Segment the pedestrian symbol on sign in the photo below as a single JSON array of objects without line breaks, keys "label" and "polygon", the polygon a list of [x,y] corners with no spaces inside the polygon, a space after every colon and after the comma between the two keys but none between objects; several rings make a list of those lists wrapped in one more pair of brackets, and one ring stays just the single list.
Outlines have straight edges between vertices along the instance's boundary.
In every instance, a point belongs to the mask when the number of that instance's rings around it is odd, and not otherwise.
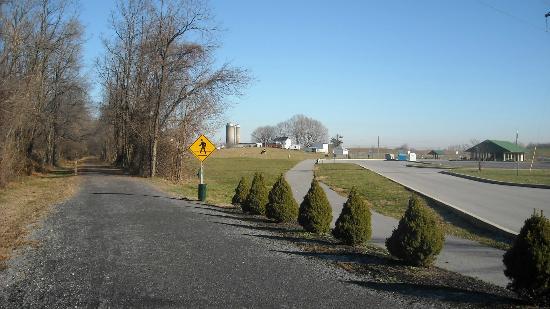
[{"label": "pedestrian symbol on sign", "polygon": [[207,159],[215,150],[216,149],[213,143],[212,143],[203,135],[201,135],[189,148],[189,149],[201,162]]}]

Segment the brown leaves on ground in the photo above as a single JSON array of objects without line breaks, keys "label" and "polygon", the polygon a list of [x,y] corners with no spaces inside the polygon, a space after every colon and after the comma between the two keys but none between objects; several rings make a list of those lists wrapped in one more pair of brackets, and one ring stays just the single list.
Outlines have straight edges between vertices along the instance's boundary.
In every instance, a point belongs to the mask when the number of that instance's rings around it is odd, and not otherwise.
[{"label": "brown leaves on ground", "polygon": [[30,229],[30,225],[36,223],[50,211],[52,205],[59,203],[67,199],[75,193],[78,186],[78,180],[74,177],[49,177],[49,175],[34,175],[9,184],[6,188],[0,190],[0,270],[6,267],[5,263],[10,256],[12,251],[22,246],[36,244],[26,238]]}]

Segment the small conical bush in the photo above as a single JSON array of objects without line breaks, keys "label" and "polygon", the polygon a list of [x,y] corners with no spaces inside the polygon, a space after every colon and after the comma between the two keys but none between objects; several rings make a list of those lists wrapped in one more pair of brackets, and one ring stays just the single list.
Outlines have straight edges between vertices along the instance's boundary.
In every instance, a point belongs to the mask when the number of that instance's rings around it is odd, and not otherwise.
[{"label": "small conical bush", "polygon": [[253,214],[264,215],[265,213],[265,208],[268,201],[268,190],[266,186],[263,174],[259,173],[255,173],[250,189],[244,204],[245,211]]},{"label": "small conical bush", "polygon": [[428,266],[434,263],[436,257],[442,249],[444,241],[444,234],[436,219],[436,217],[432,210],[427,207],[424,202],[414,195],[410,198],[408,207],[404,215],[390,237],[386,241],[386,246],[390,254],[402,260],[411,265],[418,266]]},{"label": "small conical bush", "polygon": [[243,205],[249,192],[251,185],[249,179],[245,176],[243,176],[240,180],[236,188],[235,189],[235,193],[232,199],[232,204],[236,206]]},{"label": "small conical bush", "polygon": [[332,220],[332,209],[327,198],[325,193],[319,184],[317,180],[314,179],[309,190],[300,206],[298,219],[299,223],[306,231],[316,233],[328,233],[330,230],[330,224]]},{"label": "small conical bush", "polygon": [[541,213],[539,214],[535,213],[529,218],[525,222],[519,234],[514,241],[513,245],[504,255],[503,260],[505,267],[504,274],[512,280],[509,287],[523,297],[542,305],[550,305],[550,220]]},{"label": "small conical bush", "polygon": [[291,188],[283,176],[282,174],[280,176],[273,186],[269,193],[268,200],[266,207],[266,216],[278,222],[294,222],[297,220],[299,208],[297,203],[293,197]]},{"label": "small conical bush", "polygon": [[339,217],[336,222],[333,234],[336,238],[349,245],[358,245],[367,242],[371,237],[372,232],[371,227],[371,213],[369,208],[354,187],[351,191]]}]

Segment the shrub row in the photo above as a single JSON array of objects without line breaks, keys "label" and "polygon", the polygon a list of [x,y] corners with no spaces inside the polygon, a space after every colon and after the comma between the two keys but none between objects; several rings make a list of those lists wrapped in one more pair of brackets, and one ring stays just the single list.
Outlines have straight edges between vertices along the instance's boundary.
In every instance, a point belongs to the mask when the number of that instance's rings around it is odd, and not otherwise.
[{"label": "shrub row", "polygon": [[[278,222],[297,222],[308,232],[323,234],[330,232],[330,224],[332,220],[332,209],[324,192],[318,181],[314,179],[308,192],[299,207],[293,197],[291,188],[281,174],[269,192],[262,174],[256,172],[251,184],[244,176],[235,190],[232,204],[241,206],[244,212],[253,214],[264,215]],[[532,215],[525,223],[514,243],[504,256],[505,275],[512,280],[508,287],[524,298],[534,303],[544,305],[550,304],[550,222],[541,212]],[[386,242],[386,247],[390,254],[410,265],[426,267],[432,265],[443,247],[444,241],[444,232],[434,212],[426,204],[424,200],[413,194],[410,199],[407,210]],[[371,213],[368,205],[354,187],[353,187],[332,232],[333,235],[347,245],[364,245],[371,237]]]}]

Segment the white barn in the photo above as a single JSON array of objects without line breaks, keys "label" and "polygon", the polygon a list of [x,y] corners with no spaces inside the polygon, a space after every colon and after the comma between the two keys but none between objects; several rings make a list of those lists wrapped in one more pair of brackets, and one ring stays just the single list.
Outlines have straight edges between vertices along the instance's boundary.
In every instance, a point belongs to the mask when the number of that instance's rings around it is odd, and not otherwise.
[{"label": "white barn", "polygon": [[291,140],[290,138],[285,136],[286,137],[279,137],[274,139],[274,143],[281,146],[281,148],[286,149],[290,149],[291,145],[292,145]]}]

